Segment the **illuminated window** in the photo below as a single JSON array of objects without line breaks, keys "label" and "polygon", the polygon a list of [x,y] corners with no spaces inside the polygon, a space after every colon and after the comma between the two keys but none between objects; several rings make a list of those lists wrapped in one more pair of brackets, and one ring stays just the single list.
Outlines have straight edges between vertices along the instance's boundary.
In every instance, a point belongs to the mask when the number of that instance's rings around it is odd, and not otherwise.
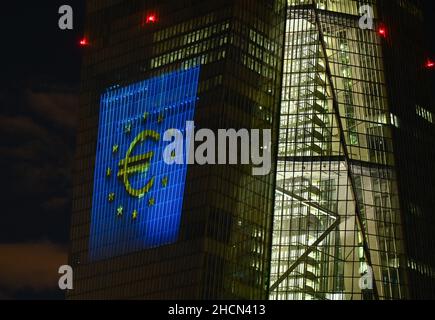
[{"label": "illuminated window", "polygon": [[418,116],[431,123],[434,123],[434,116],[432,112],[418,105],[416,107],[416,112]]}]

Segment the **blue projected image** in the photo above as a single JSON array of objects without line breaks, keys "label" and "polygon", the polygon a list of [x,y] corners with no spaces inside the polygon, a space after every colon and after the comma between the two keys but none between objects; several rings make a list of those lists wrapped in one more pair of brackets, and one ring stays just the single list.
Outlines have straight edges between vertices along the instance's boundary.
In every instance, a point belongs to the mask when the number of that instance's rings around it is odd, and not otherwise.
[{"label": "blue projected image", "polygon": [[[199,67],[194,67],[147,80],[124,87],[110,90],[101,96],[99,127],[94,178],[94,183],[89,252],[91,261],[100,260],[132,252],[175,242],[178,236],[180,225],[187,166],[178,164],[168,165],[163,161],[163,152],[167,144],[163,140],[164,132],[170,129],[185,131],[186,121],[193,121],[198,89]],[[173,158],[181,156],[173,154]]]}]

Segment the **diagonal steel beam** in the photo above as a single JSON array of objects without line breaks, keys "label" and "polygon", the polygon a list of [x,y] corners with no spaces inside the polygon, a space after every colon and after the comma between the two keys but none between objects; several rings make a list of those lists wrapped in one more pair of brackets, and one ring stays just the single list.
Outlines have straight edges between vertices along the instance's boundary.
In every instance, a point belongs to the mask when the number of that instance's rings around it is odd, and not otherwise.
[{"label": "diagonal steel beam", "polygon": [[[339,105],[334,86],[332,74],[327,54],[326,45],[317,7],[313,0],[313,10],[315,14],[316,25],[317,25],[319,31],[320,41],[324,57],[326,61],[325,66],[327,77],[331,88],[331,92],[333,100],[333,107],[336,115],[340,133],[340,137],[346,162],[348,177],[351,184],[351,188],[355,204],[355,210],[357,223],[363,239],[363,249],[368,263],[372,268],[372,261],[362,216],[358,203],[355,180],[351,171],[351,159],[345,141],[344,128],[339,111]],[[379,297],[376,282],[373,274],[373,294],[378,301]]]},{"label": "diagonal steel beam", "polygon": [[282,274],[274,284],[270,287],[270,291],[274,291],[286,278],[290,276],[290,275],[298,265],[306,259],[312,251],[314,251],[319,245],[330,233],[334,231],[339,224],[340,220],[337,216],[337,218],[331,226],[323,232],[317,240],[305,250],[305,252],[294,262],[293,263],[286,272]]},{"label": "diagonal steel beam", "polygon": [[322,212],[323,213],[333,218],[333,219],[337,219],[337,214],[331,211],[324,208],[317,204],[307,200],[285,189],[280,187],[276,187],[276,190],[300,202],[306,206],[311,207]]}]

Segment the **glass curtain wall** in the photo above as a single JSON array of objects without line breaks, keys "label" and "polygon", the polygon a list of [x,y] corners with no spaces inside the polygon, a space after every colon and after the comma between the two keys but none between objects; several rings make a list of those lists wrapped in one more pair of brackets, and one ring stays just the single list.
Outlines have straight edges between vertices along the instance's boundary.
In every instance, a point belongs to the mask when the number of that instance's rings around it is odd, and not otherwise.
[{"label": "glass curtain wall", "polygon": [[[286,27],[279,142],[271,264],[270,299],[299,300],[313,300],[401,299],[406,297],[406,282],[402,274],[403,260],[401,221],[396,182],[391,136],[391,120],[383,70],[382,39],[375,30],[363,30],[358,27],[360,1],[289,1]],[[376,14],[374,1],[364,1],[371,4]]]}]

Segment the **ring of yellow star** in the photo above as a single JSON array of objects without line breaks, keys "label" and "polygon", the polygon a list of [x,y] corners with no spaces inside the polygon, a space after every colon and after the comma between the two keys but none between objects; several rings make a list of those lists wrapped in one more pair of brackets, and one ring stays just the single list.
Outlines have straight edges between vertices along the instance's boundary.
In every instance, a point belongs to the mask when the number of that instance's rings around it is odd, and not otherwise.
[{"label": "ring of yellow star", "polygon": [[138,211],[135,209],[132,214],[132,219],[135,220],[137,219],[138,215]]},{"label": "ring of yellow star", "polygon": [[163,122],[164,118],[164,114],[162,113],[160,113],[158,117],[158,122],[159,124]]},{"label": "ring of yellow star", "polygon": [[153,197],[149,199],[148,202],[149,207],[151,207],[155,205],[155,200]]},{"label": "ring of yellow star", "polygon": [[130,134],[131,133],[132,127],[131,123],[127,123],[124,127],[124,131],[126,134]]},{"label": "ring of yellow star", "polygon": [[167,186],[168,182],[168,177],[164,177],[162,180],[162,186],[165,187]]},{"label": "ring of yellow star", "polygon": [[111,202],[113,202],[115,199],[115,193],[109,193],[108,197],[108,201]]},{"label": "ring of yellow star", "polygon": [[123,207],[121,206],[120,205],[117,209],[117,216],[120,217],[123,215]]},{"label": "ring of yellow star", "polygon": [[143,121],[147,121],[149,114],[148,112],[144,112],[142,119],[143,117]]}]

